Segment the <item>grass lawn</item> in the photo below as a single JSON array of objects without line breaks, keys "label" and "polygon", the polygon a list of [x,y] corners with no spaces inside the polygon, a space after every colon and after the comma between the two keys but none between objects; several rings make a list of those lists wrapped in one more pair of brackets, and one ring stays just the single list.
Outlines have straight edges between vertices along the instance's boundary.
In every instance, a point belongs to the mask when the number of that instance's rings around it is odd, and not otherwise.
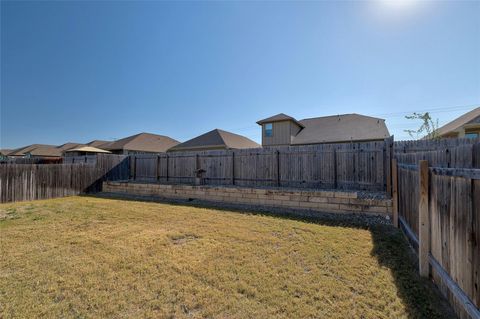
[{"label": "grass lawn", "polygon": [[68,198],[0,205],[0,318],[299,318],[451,318],[451,311],[429,281],[418,277],[410,250],[402,234],[391,226],[361,227],[342,222],[304,220],[188,206],[82,197]]}]

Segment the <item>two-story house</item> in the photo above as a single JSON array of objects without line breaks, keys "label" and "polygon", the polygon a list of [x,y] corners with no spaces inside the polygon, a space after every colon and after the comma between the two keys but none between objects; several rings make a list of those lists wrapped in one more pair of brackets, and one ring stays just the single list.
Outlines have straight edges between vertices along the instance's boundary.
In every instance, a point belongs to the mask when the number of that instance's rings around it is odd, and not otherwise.
[{"label": "two-story house", "polygon": [[311,118],[299,120],[282,113],[256,122],[262,127],[262,147],[277,146],[302,145],[330,143],[335,143],[383,140],[390,136],[384,119],[356,114],[348,114]]}]

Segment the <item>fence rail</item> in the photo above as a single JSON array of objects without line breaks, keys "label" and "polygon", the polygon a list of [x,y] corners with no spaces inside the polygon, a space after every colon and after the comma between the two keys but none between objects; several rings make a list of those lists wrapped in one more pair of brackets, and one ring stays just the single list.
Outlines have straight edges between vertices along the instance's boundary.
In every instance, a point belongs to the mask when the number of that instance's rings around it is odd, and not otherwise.
[{"label": "fence rail", "polygon": [[394,216],[397,212],[401,227],[419,253],[420,274],[431,276],[440,289],[449,300],[459,316],[467,318],[480,318],[480,176],[480,143],[461,140],[450,140],[448,141],[431,141],[434,147],[427,141],[418,141],[419,146],[410,141],[405,148],[395,148],[395,158],[399,163],[393,167],[394,173],[394,193],[398,196],[394,201]]},{"label": "fence rail", "polygon": [[353,143],[259,149],[169,153],[154,155],[131,155],[132,169],[131,178],[135,180],[154,181],[174,183],[194,183],[199,169],[203,170],[202,181],[206,184],[223,185],[292,187],[305,188],[353,189],[362,190],[384,190],[389,187],[391,143],[392,139],[381,142]]},{"label": "fence rail", "polygon": [[0,165],[0,203],[9,202],[52,198],[91,192],[96,192],[101,190],[101,183],[105,180],[111,180],[128,179],[129,166],[128,157],[123,155],[107,155],[99,154],[95,164],[10,164],[8,163]]}]

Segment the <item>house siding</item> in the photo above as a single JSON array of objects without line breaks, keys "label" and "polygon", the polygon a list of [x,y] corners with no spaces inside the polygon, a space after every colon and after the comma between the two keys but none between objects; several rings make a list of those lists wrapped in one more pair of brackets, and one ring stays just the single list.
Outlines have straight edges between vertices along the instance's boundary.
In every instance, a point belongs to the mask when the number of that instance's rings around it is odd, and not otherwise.
[{"label": "house siding", "polygon": [[270,137],[265,136],[265,125],[266,123],[262,125],[262,146],[272,146],[287,145],[291,145],[292,140],[295,135],[300,131],[300,127],[294,123],[290,121],[281,121],[277,122],[272,122],[272,129],[273,135]]}]

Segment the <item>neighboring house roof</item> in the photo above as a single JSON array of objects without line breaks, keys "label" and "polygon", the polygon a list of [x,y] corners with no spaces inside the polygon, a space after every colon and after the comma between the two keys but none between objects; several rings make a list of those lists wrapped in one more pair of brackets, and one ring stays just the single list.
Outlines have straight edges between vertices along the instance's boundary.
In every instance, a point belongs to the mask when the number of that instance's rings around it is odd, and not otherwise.
[{"label": "neighboring house roof", "polygon": [[384,139],[390,136],[389,132],[385,124],[385,120],[383,119],[356,114],[345,114],[305,119],[298,121],[305,126],[293,139],[292,145],[296,145],[353,141],[360,141]]},{"label": "neighboring house roof", "polygon": [[99,140],[94,140],[92,141],[86,144],[86,145],[99,148],[102,148],[102,146],[106,147],[108,144],[112,143],[111,141]]},{"label": "neighboring house roof", "polygon": [[[443,135],[457,130],[463,126],[470,123],[475,121],[479,116],[480,118],[480,107],[477,107],[471,111],[466,113],[450,122],[443,126],[437,129],[436,133],[441,136]],[[475,123],[479,125],[479,122]]]},{"label": "neighboring house roof", "polygon": [[26,154],[30,154],[31,156],[44,157],[61,157],[62,155],[62,150],[56,147],[44,146],[40,146],[26,153]]},{"label": "neighboring house roof", "polygon": [[60,149],[53,145],[37,144],[34,144],[30,145],[13,150],[7,155],[10,156],[24,156],[28,154],[29,154],[37,156],[48,156],[46,157],[52,156],[56,157],[61,156],[62,151]]},{"label": "neighboring house roof", "polygon": [[212,149],[235,149],[258,148],[262,146],[253,141],[243,136],[229,132],[218,129],[215,129],[211,131],[189,140],[183,143],[177,145],[169,149],[169,151],[205,150]]},{"label": "neighboring house roof", "polygon": [[2,156],[6,156],[11,152],[13,151],[10,149],[0,149],[0,155]]},{"label": "neighboring house roof", "polygon": [[68,150],[76,147],[83,146],[84,144],[72,142],[68,142],[61,145],[57,146],[57,148],[63,151],[67,151]]},{"label": "neighboring house roof", "polygon": [[90,146],[81,146],[81,147],[70,149],[65,152],[77,152],[94,153],[110,153],[112,152],[108,151],[94,147]]},{"label": "neighboring house roof", "polygon": [[277,122],[284,121],[292,121],[298,125],[299,126],[303,128],[304,126],[294,118],[283,113],[279,113],[279,114],[272,116],[262,120],[257,121],[257,124],[261,125],[267,123]]},{"label": "neighboring house roof", "polygon": [[135,135],[124,138],[113,142],[103,147],[107,150],[113,151],[116,150],[125,150],[143,152],[164,152],[176,145],[180,142],[166,136],[153,134],[149,133],[141,133]]}]

